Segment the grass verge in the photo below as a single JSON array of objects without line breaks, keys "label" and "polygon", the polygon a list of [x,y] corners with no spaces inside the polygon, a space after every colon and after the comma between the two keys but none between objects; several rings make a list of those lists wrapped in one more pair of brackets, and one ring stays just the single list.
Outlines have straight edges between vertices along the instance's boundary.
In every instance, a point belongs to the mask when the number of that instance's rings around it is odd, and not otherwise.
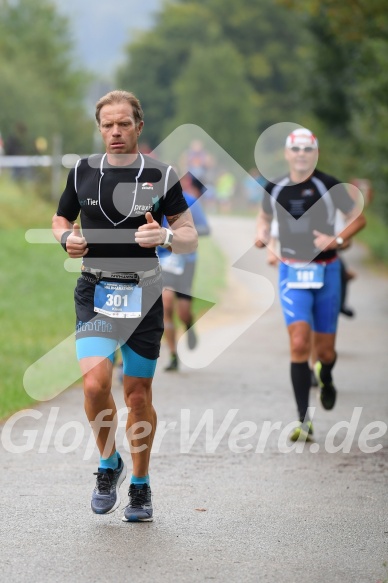
[{"label": "grass verge", "polygon": [[199,239],[198,257],[193,288],[193,311],[196,319],[214,305],[219,299],[222,291],[224,290],[227,283],[227,265],[226,258],[211,237],[204,237]]}]

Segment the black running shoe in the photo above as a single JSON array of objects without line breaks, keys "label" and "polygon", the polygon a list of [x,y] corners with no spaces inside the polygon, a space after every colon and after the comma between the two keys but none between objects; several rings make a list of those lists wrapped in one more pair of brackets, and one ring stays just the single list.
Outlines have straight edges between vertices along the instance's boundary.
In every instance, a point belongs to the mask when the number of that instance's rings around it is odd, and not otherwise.
[{"label": "black running shoe", "polygon": [[171,356],[170,362],[168,366],[164,368],[164,371],[168,371],[166,372],[173,371],[177,371],[178,369],[178,359],[176,354],[172,355]]},{"label": "black running shoe", "polygon": [[151,498],[151,487],[147,484],[140,485],[130,484],[129,491],[128,490],[129,502],[124,511],[124,515],[122,520],[126,522],[149,522],[153,521],[153,510]]},{"label": "black running shoe", "polygon": [[319,384],[320,390],[320,400],[322,405],[324,409],[329,410],[333,409],[336,401],[337,392],[332,382],[328,383],[323,383],[320,375],[322,367],[322,363],[319,361],[317,361],[314,366],[314,372]]},{"label": "black running shoe", "polygon": [[195,333],[194,328],[191,326],[187,331],[187,337],[188,347],[191,351],[192,350],[197,346],[197,337]]},{"label": "black running shoe", "polygon": [[352,318],[356,315],[355,314],[354,310],[346,306],[341,306],[340,311],[340,313],[350,318]]},{"label": "black running shoe", "polygon": [[92,494],[91,505],[92,511],[97,514],[106,514],[114,512],[120,504],[120,500],[119,489],[126,476],[126,467],[120,456],[119,461],[119,467],[115,470],[109,469],[101,471],[101,469],[93,475],[97,476],[95,489]]}]

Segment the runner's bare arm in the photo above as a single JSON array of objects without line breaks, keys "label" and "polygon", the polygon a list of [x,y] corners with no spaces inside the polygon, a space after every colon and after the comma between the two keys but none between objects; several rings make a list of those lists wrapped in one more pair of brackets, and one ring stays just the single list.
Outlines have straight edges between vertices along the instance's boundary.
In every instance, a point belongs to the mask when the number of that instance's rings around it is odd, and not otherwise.
[{"label": "runner's bare arm", "polygon": [[172,252],[176,253],[190,253],[196,250],[198,243],[198,235],[193,222],[191,211],[188,208],[187,210],[176,215],[166,217],[173,234]]},{"label": "runner's bare arm", "polygon": [[[71,258],[79,258],[85,256],[88,252],[87,243],[85,239],[82,235],[78,224],[70,222],[64,217],[55,214],[52,219],[52,229],[55,239],[62,244],[65,244],[66,250]],[[69,233],[67,237],[64,234]]]},{"label": "runner's bare arm", "polygon": [[270,228],[272,220],[272,216],[267,214],[261,209],[259,213],[257,218],[255,240],[255,247],[262,248],[269,243],[270,239]]},{"label": "runner's bare arm", "polygon": [[52,221],[52,230],[55,238],[59,243],[61,240],[61,238],[64,233],[70,230],[71,232],[73,229],[73,224],[64,217],[54,214]]},{"label": "runner's bare arm", "polygon": [[339,247],[342,249],[347,247],[350,239],[366,225],[366,219],[364,214],[360,211],[359,207],[355,206],[352,211],[345,216],[345,228],[333,238],[332,236],[324,234],[316,230],[312,231],[315,237],[314,242],[315,246],[319,249],[325,250],[330,249],[337,249],[338,245],[336,240],[339,236],[344,240],[344,244]]},{"label": "runner's bare arm", "polygon": [[345,215],[345,226],[341,233],[337,235],[341,236],[345,241],[353,237],[357,233],[364,228],[366,224],[366,220],[365,215],[361,212],[359,207],[356,205],[351,212]]}]

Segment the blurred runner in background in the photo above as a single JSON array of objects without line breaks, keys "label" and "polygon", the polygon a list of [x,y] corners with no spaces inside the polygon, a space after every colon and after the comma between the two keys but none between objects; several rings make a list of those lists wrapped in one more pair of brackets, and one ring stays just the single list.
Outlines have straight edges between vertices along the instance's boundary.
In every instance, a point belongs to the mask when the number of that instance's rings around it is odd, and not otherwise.
[{"label": "blurred runner in background", "polygon": [[[341,267],[337,252],[364,226],[366,221],[358,206],[342,184],[335,178],[315,169],[318,158],[318,139],[308,130],[302,127],[292,132],[287,138],[285,148],[285,158],[289,166],[289,174],[267,185],[262,207],[258,217],[256,246],[261,248],[270,243],[272,220],[277,219],[279,230],[279,294],[290,341],[291,378],[299,416],[299,423],[289,438],[294,441],[299,439],[310,440],[313,433],[313,426],[308,414],[311,373],[308,363],[313,344],[317,359],[314,369],[320,388],[320,402],[327,411],[334,407],[337,393],[333,383],[332,372],[337,356],[335,349],[336,330],[341,301]],[[335,215],[337,209],[345,215],[344,228],[336,236],[335,231]]]},{"label": "blurred runner in background", "polygon": [[[163,286],[164,326],[164,335],[170,351],[170,362],[164,371],[177,371],[179,367],[179,362],[177,354],[177,346],[175,318],[174,313],[187,329],[187,340],[189,349],[194,349],[197,344],[197,338],[193,327],[192,298],[192,288],[198,252],[178,255],[158,246],[158,253],[162,269]],[[188,172],[181,180],[184,197],[192,213],[194,224],[199,236],[210,235],[210,229],[200,201],[194,194],[197,188],[193,185],[191,176]]]}]

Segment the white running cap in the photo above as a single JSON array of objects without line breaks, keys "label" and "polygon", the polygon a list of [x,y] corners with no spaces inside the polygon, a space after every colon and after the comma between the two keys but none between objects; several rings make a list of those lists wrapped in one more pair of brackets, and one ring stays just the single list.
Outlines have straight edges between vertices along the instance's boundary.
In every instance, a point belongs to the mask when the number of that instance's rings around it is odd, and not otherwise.
[{"label": "white running cap", "polygon": [[317,150],[318,146],[318,141],[315,135],[311,131],[306,128],[298,128],[289,134],[286,140],[286,148],[290,148],[294,146],[308,146],[312,147]]}]

